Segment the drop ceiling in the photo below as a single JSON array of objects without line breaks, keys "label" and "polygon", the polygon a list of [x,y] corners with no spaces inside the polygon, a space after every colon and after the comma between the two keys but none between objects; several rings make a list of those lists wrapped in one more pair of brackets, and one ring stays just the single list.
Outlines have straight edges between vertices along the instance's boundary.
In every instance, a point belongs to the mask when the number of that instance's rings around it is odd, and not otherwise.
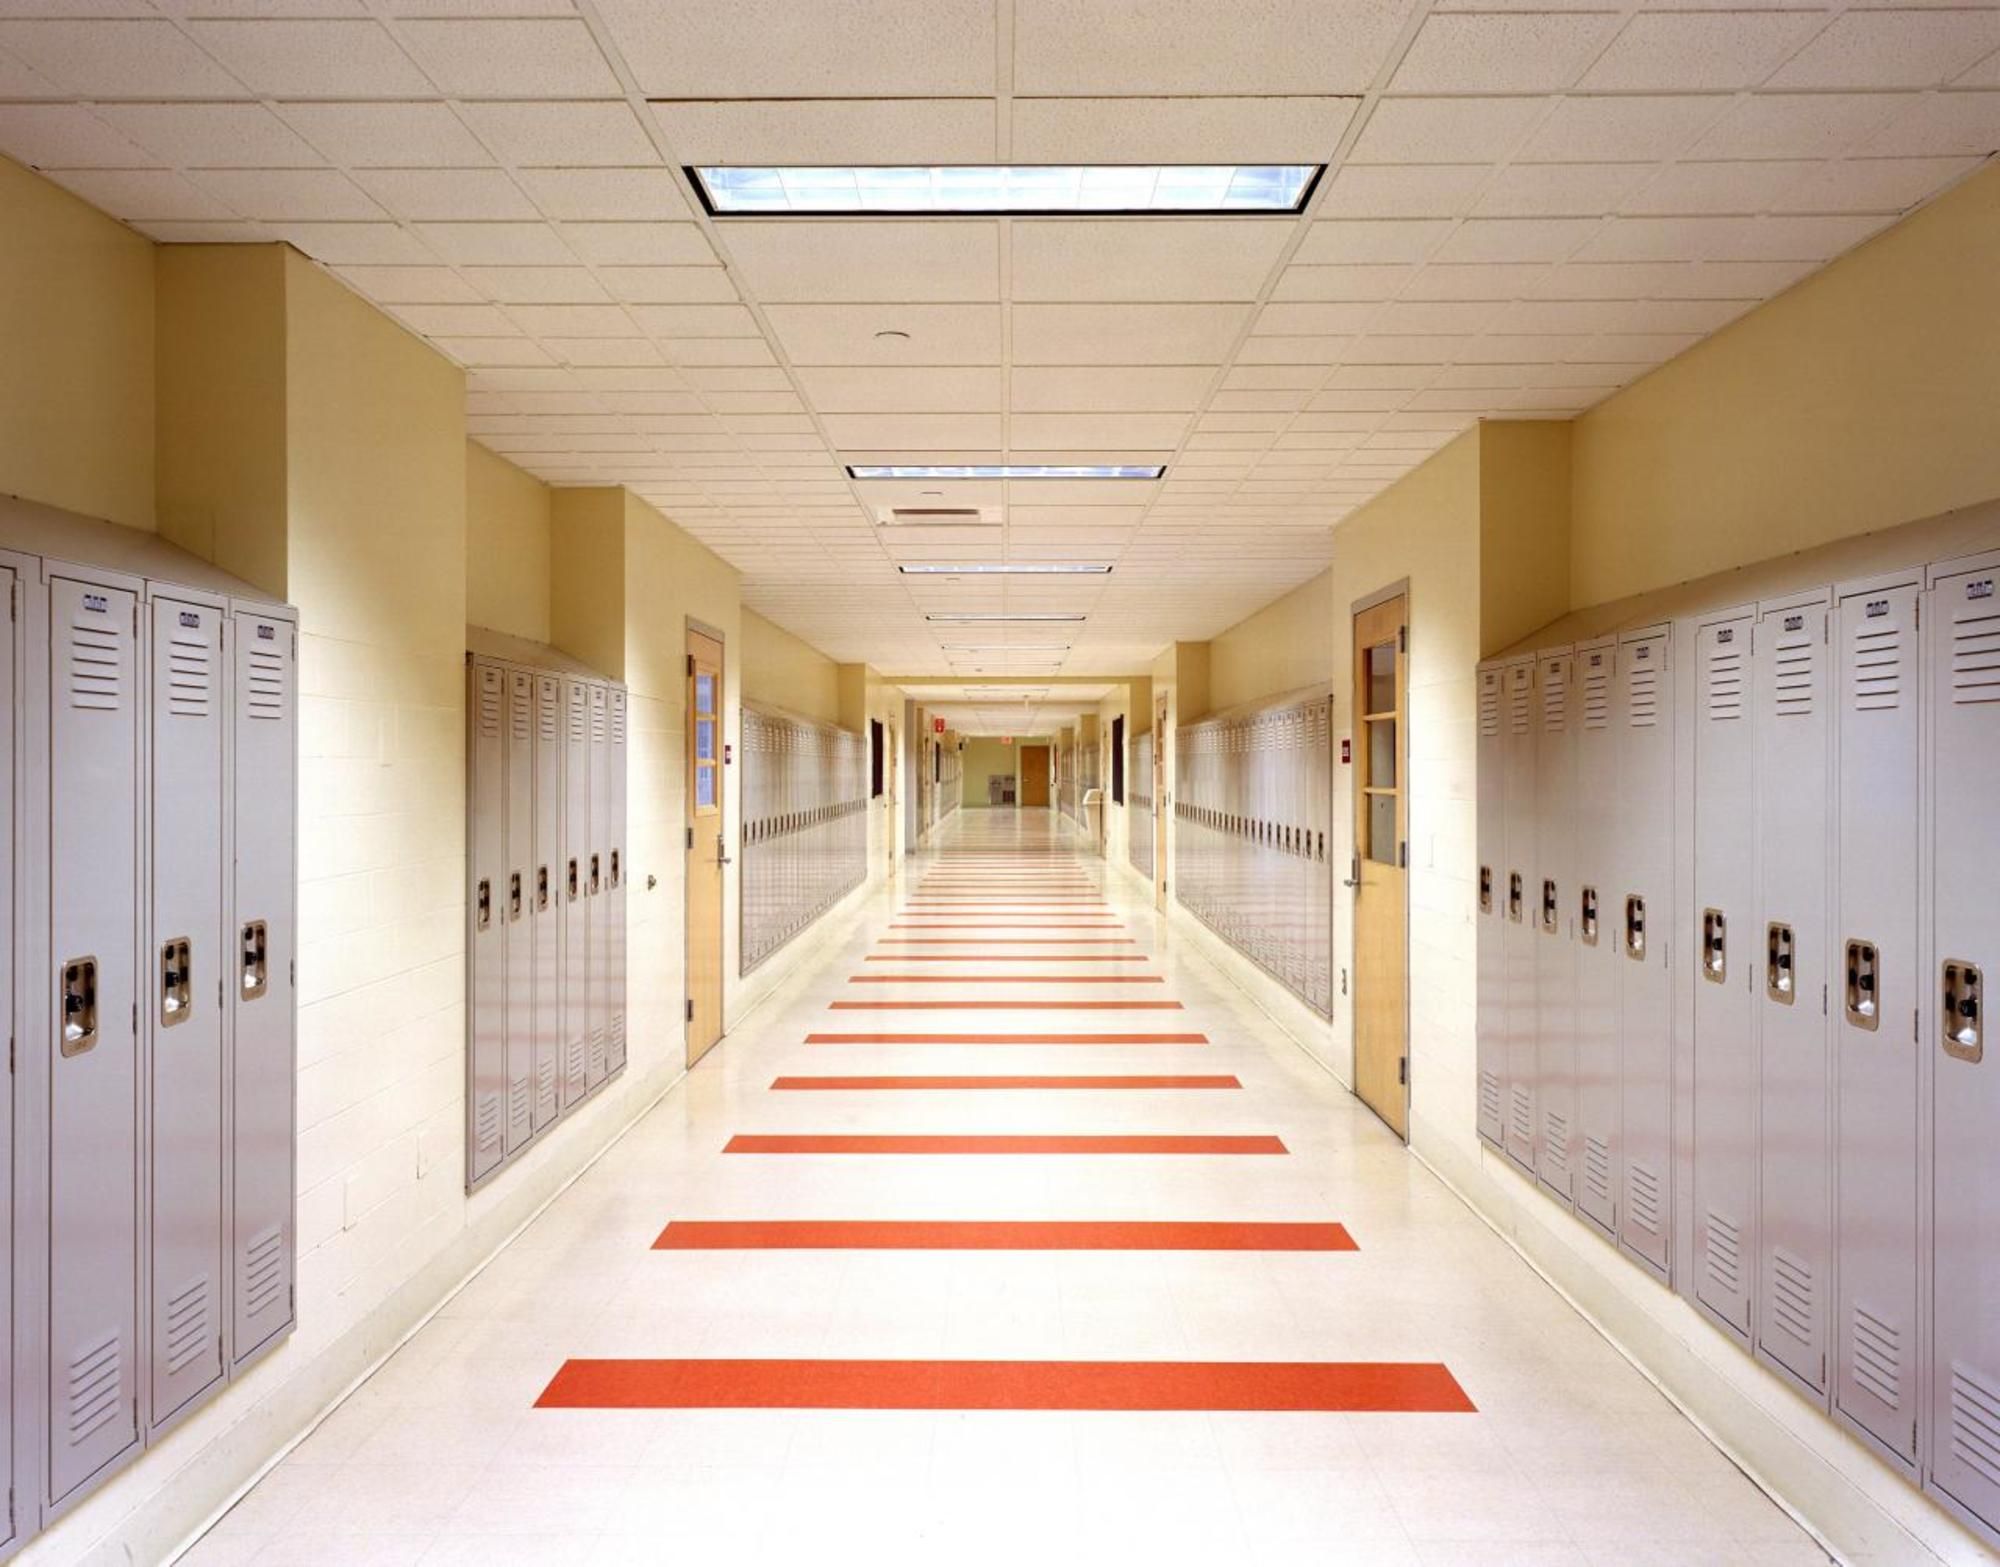
[{"label": "drop ceiling", "polygon": [[[1401,0],[1005,0],[8,0],[0,10],[0,149],[162,242],[291,242],[466,367],[472,435],[553,484],[626,483],[742,570],[747,604],[842,660],[959,673],[939,611],[1085,614],[1065,627],[987,625],[981,643],[1066,644],[1066,652],[995,656],[1021,675],[1129,673],[1171,640],[1206,638],[1326,565],[1332,526],[1477,419],[1572,416],[1868,237],[1979,166],[2000,144],[2000,6],[1418,3]],[[713,220],[680,172],[693,164],[1003,162],[1325,162],[1303,217]],[[1166,463],[1159,481],[852,482],[845,464],[904,462]],[[1110,577],[911,579],[898,562],[1106,560]],[[880,527],[887,507],[985,506],[998,527]]]},{"label": "drop ceiling", "polygon": [[907,697],[923,706],[926,715],[943,718],[951,729],[966,735],[1026,737],[1046,736],[1076,724],[1080,715],[1097,712],[1099,703],[1118,688],[1111,684],[973,678],[957,681],[922,679],[899,682]]}]

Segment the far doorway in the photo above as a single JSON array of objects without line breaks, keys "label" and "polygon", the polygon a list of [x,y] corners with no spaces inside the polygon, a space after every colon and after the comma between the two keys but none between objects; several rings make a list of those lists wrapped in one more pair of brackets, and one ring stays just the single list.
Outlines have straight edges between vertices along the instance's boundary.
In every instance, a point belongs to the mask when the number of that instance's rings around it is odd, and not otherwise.
[{"label": "far doorway", "polygon": [[1352,626],[1353,668],[1355,852],[1349,885],[1353,892],[1354,1070],[1357,1095],[1399,1135],[1407,1138],[1408,1109],[1407,738],[1407,596],[1400,586],[1354,607]]},{"label": "far doorway", "polygon": [[1151,796],[1154,819],[1154,874],[1156,910],[1165,910],[1167,901],[1169,824],[1168,771],[1167,753],[1169,704],[1165,694],[1155,699],[1153,731]]},{"label": "far doorway", "polygon": [[686,1063],[692,1067],[720,1038],[723,1030],[723,938],[724,868],[729,862],[724,814],[724,646],[719,636],[689,626],[686,633],[687,710],[686,853],[685,907]]},{"label": "far doorway", "polygon": [[1046,746],[1022,746],[1020,750],[1018,799],[1021,807],[1048,808],[1050,796],[1049,790],[1050,748]]}]

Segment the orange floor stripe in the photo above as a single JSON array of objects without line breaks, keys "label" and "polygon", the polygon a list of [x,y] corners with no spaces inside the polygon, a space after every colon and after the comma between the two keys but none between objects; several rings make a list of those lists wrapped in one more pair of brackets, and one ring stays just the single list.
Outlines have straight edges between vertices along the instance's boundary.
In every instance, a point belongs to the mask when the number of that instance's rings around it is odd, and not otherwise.
[{"label": "orange floor stripe", "polygon": [[1096,946],[1136,944],[1136,937],[1095,937],[1038,939],[1027,937],[903,937],[885,936],[877,940],[877,946],[1001,946],[1024,945],[1047,946]]},{"label": "orange floor stripe", "polygon": [[1020,1075],[788,1076],[779,1076],[769,1086],[776,1091],[856,1090],[1061,1090],[1242,1089],[1239,1078],[1228,1074]]},{"label": "orange floor stripe", "polygon": [[1034,1033],[844,1033],[810,1032],[804,1042],[813,1045],[856,1044],[883,1045],[920,1044],[983,1045],[1098,1045],[1117,1046],[1170,1044],[1203,1045],[1211,1043],[1205,1033],[1126,1033],[1092,1034],[1050,1032]]},{"label": "orange floor stripe", "polygon": [[1472,1413],[1476,1408],[1446,1367],[1438,1363],[933,1361],[759,1359],[567,1360],[535,1403],[538,1408],[771,1408],[956,1410],[960,1409],[1174,1411],[1260,1411]]},{"label": "orange floor stripe", "polygon": [[871,974],[851,975],[849,983],[893,984],[936,983],[994,984],[1007,983],[1042,984],[1164,984],[1164,977],[1156,974],[1096,974],[1078,975],[1056,974]]},{"label": "orange floor stripe", "polygon": [[1037,1000],[929,998],[920,1000],[869,1001],[836,1000],[828,1004],[831,1010],[1185,1010],[1182,1002],[1170,1000]]},{"label": "orange floor stripe", "polygon": [[1033,954],[996,954],[985,956],[969,953],[948,954],[889,954],[869,955],[865,961],[880,962],[957,962],[978,961],[982,962],[1141,963],[1149,962],[1150,958],[1142,954],[1089,954],[1067,955]]},{"label": "orange floor stripe", "polygon": [[1101,1155],[1283,1155],[1289,1151],[1278,1137],[1266,1135],[1179,1135],[1157,1134],[1050,1135],[1007,1134],[737,1134],[724,1147],[725,1154]]},{"label": "orange floor stripe", "polygon": [[652,1245],[655,1250],[776,1249],[947,1250],[1060,1250],[1353,1251],[1358,1249],[1343,1225],[1319,1223],[1024,1221],[793,1221],[672,1221]]}]

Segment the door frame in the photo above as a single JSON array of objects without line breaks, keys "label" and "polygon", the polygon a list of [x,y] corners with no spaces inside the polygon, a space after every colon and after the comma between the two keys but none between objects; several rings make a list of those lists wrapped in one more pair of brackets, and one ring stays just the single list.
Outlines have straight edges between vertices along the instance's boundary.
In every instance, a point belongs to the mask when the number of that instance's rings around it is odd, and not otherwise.
[{"label": "door frame", "polygon": [[1156,911],[1165,910],[1167,901],[1169,825],[1169,789],[1170,777],[1167,764],[1167,742],[1170,699],[1167,693],[1155,693],[1153,721],[1153,776],[1151,780],[1154,846],[1154,904]]},{"label": "door frame", "polygon": [[[717,741],[722,753],[716,762],[716,819],[720,850],[726,848],[730,819],[727,803],[731,747],[728,724],[727,677],[729,640],[723,630],[690,614],[684,617],[683,649],[686,653],[689,634],[711,638],[721,649],[716,703]],[[716,951],[717,1036],[698,1053],[691,1053],[693,1016],[684,1018],[683,1053],[689,1066],[720,1044],[726,1033],[728,870],[734,856],[722,856],[717,914]],[[692,891],[689,869],[696,846],[686,844],[683,863],[683,989],[691,1011],[693,990]],[[692,668],[685,677],[686,707],[683,719],[683,739],[688,745],[684,781],[684,828],[691,834],[695,823],[694,780],[695,758],[690,740],[694,721]]]},{"label": "door frame", "polygon": [[1411,995],[1409,870],[1407,856],[1410,825],[1409,644],[1413,616],[1410,578],[1404,577],[1350,602],[1346,637],[1351,663],[1345,696],[1349,706],[1347,736],[1354,756],[1348,773],[1350,852],[1348,947],[1352,973],[1350,1021],[1351,1066],[1357,1098],[1368,1104],[1361,1092],[1359,1000],[1363,982],[1359,961],[1357,901],[1361,890],[1363,803],[1360,779],[1366,740],[1358,697],[1362,672],[1354,658],[1355,623],[1361,615],[1400,598],[1404,603],[1397,664],[1398,696],[1395,767],[1399,793],[1403,899],[1400,951],[1403,982],[1401,1023],[1403,1070],[1400,1128],[1381,1118],[1407,1144],[1413,1070],[1410,1012]]}]

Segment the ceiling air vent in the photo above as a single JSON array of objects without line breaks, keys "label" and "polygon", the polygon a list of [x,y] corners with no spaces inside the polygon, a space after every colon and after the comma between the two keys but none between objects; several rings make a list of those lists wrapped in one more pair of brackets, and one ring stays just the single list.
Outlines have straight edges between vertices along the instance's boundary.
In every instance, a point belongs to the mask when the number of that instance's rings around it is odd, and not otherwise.
[{"label": "ceiling air vent", "polygon": [[877,510],[878,525],[886,527],[996,527],[1000,525],[997,509],[974,506],[886,507]]}]

